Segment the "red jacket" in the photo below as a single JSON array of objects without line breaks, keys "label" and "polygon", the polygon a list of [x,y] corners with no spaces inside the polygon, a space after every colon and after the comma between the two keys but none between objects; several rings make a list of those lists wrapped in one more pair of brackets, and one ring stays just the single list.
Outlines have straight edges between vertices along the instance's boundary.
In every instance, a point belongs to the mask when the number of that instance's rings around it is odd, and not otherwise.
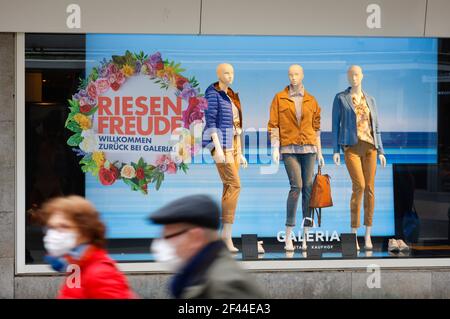
[{"label": "red jacket", "polygon": [[[79,279],[77,282],[77,272],[72,269],[66,278],[57,297],[59,299],[132,299],[136,297],[128,285],[126,277],[118,270],[115,263],[107,254],[105,250],[92,246],[89,247],[80,260],[69,260],[69,264],[75,264],[79,266]],[[79,287],[76,286],[79,282]]]}]

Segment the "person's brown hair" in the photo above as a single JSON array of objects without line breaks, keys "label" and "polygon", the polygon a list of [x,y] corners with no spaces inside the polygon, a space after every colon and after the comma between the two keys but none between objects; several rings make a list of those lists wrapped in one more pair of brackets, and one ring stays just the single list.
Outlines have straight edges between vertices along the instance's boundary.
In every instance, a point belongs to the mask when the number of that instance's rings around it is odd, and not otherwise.
[{"label": "person's brown hair", "polygon": [[52,215],[56,213],[61,213],[70,220],[74,222],[80,234],[88,239],[88,243],[101,248],[105,246],[105,226],[101,220],[99,214],[91,202],[79,196],[71,195],[73,196],[59,197],[51,199],[43,204],[41,211],[43,219],[46,225]]}]

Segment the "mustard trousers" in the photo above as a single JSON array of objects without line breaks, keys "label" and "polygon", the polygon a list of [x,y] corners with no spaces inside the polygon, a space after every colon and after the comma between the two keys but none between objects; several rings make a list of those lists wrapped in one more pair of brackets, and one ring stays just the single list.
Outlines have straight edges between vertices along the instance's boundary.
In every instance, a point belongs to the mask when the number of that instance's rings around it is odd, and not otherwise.
[{"label": "mustard trousers", "polygon": [[360,227],[360,212],[362,200],[364,196],[364,226],[372,226],[375,202],[374,188],[377,160],[377,150],[372,144],[359,140],[357,144],[352,146],[344,147],[345,161],[352,183],[352,194],[350,203],[351,217],[351,227],[356,228]]}]

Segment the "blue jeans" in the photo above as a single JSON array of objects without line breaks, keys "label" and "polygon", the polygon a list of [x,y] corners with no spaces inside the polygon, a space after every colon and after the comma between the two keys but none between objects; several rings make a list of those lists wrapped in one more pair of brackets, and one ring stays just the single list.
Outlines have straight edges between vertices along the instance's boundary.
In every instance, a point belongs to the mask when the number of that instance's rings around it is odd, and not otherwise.
[{"label": "blue jeans", "polygon": [[[290,189],[287,201],[287,207],[286,226],[295,226],[296,222],[296,214],[300,192],[302,193],[302,208],[303,218],[311,217],[311,212],[309,205],[312,188],[314,172],[314,166],[316,157],[316,153],[310,153],[306,154],[282,154],[286,171],[289,179]],[[311,222],[305,221],[305,227],[313,226]]]}]

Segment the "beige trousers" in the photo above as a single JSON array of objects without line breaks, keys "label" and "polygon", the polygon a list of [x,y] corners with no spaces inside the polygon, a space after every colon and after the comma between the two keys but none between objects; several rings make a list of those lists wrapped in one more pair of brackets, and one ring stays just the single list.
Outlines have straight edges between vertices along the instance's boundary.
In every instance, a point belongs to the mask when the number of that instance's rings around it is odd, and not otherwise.
[{"label": "beige trousers", "polygon": [[224,150],[226,163],[218,163],[214,155],[214,150],[212,154],[216,164],[217,169],[223,184],[222,201],[222,223],[227,223],[234,224],[235,214],[241,187],[239,173],[239,162],[236,139],[235,137],[233,145],[233,150]]}]

